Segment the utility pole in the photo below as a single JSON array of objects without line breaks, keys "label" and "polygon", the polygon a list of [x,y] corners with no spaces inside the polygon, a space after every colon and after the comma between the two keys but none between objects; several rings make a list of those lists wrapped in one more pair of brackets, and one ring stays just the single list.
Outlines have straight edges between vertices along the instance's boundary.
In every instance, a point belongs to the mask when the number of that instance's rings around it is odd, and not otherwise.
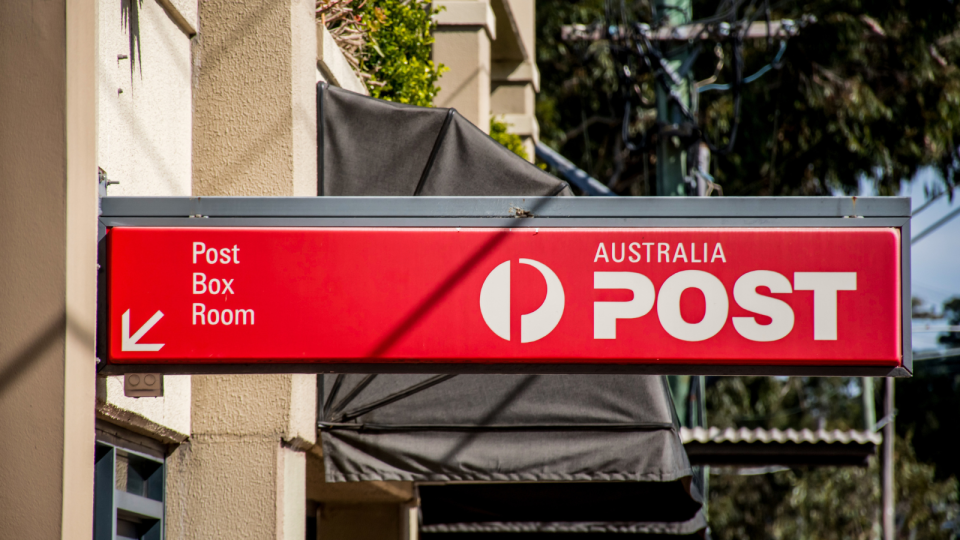
[{"label": "utility pole", "polygon": [[[650,42],[659,42],[662,61],[655,69],[663,70],[662,76],[656,76],[655,88],[657,119],[659,131],[656,159],[655,196],[710,196],[715,189],[722,196],[722,188],[714,183],[709,172],[711,154],[709,146],[702,140],[695,148],[696,155],[690,155],[694,120],[698,101],[692,71],[687,63],[692,61],[691,40],[730,35],[731,29],[739,39],[785,39],[795,35],[803,25],[813,22],[814,18],[805,16],[799,23],[791,20],[751,21],[748,25],[731,28],[727,22],[710,29],[706,24],[692,24],[692,0],[653,0],[654,16],[653,27],[639,30],[648,46]],[[686,427],[707,426],[705,403],[705,376],[667,376],[677,415]],[[594,41],[614,36],[627,36],[628,27],[571,25],[562,27],[561,39],[573,41]],[[708,492],[709,467],[703,467],[704,511]],[[690,166],[694,160],[697,166],[695,172]],[[769,67],[754,76],[762,75]]]},{"label": "utility pole", "polygon": [[[661,136],[657,148],[655,193],[659,196],[688,196],[685,180],[687,165],[686,150],[677,135]],[[688,74],[678,81],[673,77],[663,77],[663,81],[680,82],[668,88],[664,83],[655,84],[656,94],[657,120],[661,127],[661,132],[679,132],[679,126],[690,120],[684,117],[682,107],[689,110],[691,101],[692,75]],[[655,25],[659,27],[679,27],[690,22],[692,15],[692,0],[654,0]],[[669,381],[678,415],[684,423],[692,427],[696,424],[689,421],[695,416],[689,402],[691,385],[690,376],[669,376]],[[689,46],[687,40],[665,41],[663,55],[669,69],[675,74],[689,55]]]},{"label": "utility pole", "polygon": [[861,380],[864,426],[864,430],[868,432],[873,432],[876,428],[876,417],[874,391],[874,381],[872,377],[863,377]]},{"label": "utility pole", "polygon": [[885,381],[884,413],[886,422],[883,428],[882,455],[882,527],[884,540],[894,540],[895,534],[894,451],[894,419],[895,415],[894,402],[895,395],[894,391],[895,378],[887,377]]},{"label": "utility pole", "polygon": [[[689,118],[685,117],[683,110],[691,111],[693,80],[689,69],[688,73],[677,79],[664,76],[663,81],[672,80],[672,88],[665,88],[664,84],[656,84],[656,101],[658,122],[661,126],[661,136],[657,147],[656,178],[656,196],[680,196],[695,195],[686,182],[687,172],[687,149],[679,134],[683,125],[689,123]],[[692,0],[655,0],[654,5],[656,17],[654,23],[658,26],[680,27],[689,23],[692,19]],[[687,40],[665,41],[663,55],[670,69],[675,75],[690,55],[690,46]]]}]

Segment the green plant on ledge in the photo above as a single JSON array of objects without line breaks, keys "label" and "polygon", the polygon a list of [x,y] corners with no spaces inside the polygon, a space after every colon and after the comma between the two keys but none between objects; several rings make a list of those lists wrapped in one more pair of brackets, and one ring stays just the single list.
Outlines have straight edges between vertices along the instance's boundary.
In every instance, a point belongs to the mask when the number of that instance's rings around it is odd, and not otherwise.
[{"label": "green plant on ledge", "polygon": [[370,75],[367,85],[372,97],[419,106],[432,106],[435,97],[440,89],[435,83],[446,68],[442,65],[435,65],[431,59],[433,39],[432,32],[436,24],[432,18],[438,11],[429,2],[421,0],[370,0],[357,11],[367,29],[366,42],[360,64],[360,70]]},{"label": "green plant on ledge", "polygon": [[442,65],[435,65],[431,60],[433,39],[432,32],[436,25],[432,18],[441,9],[435,9],[429,1],[421,0],[316,0],[316,16],[325,26],[358,76],[363,81],[372,97],[407,104],[430,107],[440,88],[435,84],[446,68]]},{"label": "green plant on ledge", "polygon": [[489,130],[490,137],[504,146],[508,149],[524,159],[528,160],[529,156],[523,145],[522,139],[519,135],[508,133],[508,124],[491,116]]}]

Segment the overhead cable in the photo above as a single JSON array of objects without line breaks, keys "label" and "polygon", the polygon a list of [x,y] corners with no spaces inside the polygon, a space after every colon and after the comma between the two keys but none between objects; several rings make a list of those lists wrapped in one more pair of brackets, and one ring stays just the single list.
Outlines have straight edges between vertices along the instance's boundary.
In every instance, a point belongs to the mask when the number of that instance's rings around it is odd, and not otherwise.
[{"label": "overhead cable", "polygon": [[[761,68],[753,74],[744,78],[742,82],[744,84],[752,83],[771,70],[776,68],[779,64],[788,44],[785,40],[781,42],[780,48],[774,60]],[[731,90],[732,84],[708,84],[698,88],[697,91],[700,93],[716,90],[722,91]]]},{"label": "overhead cable", "polygon": [[921,212],[926,209],[944,195],[945,195],[956,189],[956,186],[954,186],[949,189],[938,193],[933,196],[922,204],[922,205],[912,212],[911,216],[916,216]]},{"label": "overhead cable", "polygon": [[920,233],[911,238],[911,244],[914,244],[954,218],[958,215],[960,215],[960,207],[958,207]]},{"label": "overhead cable", "polygon": [[579,168],[563,156],[542,142],[537,142],[535,146],[536,156],[555,168],[571,183],[588,195],[595,196],[617,196],[608,187]]}]

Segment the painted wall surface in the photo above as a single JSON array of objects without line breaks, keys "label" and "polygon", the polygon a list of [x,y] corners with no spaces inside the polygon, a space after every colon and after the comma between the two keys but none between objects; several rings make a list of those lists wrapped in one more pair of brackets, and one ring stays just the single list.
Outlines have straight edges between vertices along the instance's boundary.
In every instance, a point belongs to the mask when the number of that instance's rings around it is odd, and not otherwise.
[{"label": "painted wall surface", "polygon": [[491,111],[493,115],[514,114],[521,114],[533,117],[535,113],[535,92],[532,85],[528,82],[494,82],[491,98]]},{"label": "painted wall surface", "polygon": [[[315,3],[305,0],[264,0],[239,3],[225,0],[211,0],[200,3],[198,36],[194,45],[194,75],[193,194],[205,196],[315,196],[317,191],[316,160],[316,105],[317,55]],[[167,457],[166,532],[168,538],[264,538],[303,539],[306,520],[306,449],[313,445],[316,435],[316,375],[310,375],[193,376],[191,392],[192,410],[190,439]]]},{"label": "painted wall surface", "polygon": [[189,434],[191,426],[191,375],[164,375],[164,396],[153,398],[148,397],[136,398],[125,396],[123,376],[115,376],[107,377],[105,387],[101,386],[97,398],[142,416],[154,422],[183,434]]},{"label": "painted wall surface", "polygon": [[535,63],[536,59],[535,39],[536,35],[535,19],[536,9],[536,4],[535,0],[502,0],[506,3],[509,4],[519,35],[517,36],[526,52],[526,57]]},{"label": "painted wall surface", "polygon": [[200,29],[194,50],[197,73],[194,95],[194,195],[309,196],[317,193],[316,160],[316,28],[313,2],[305,0],[263,0],[238,3],[226,0],[210,0],[200,4]]},{"label": "painted wall surface", "polygon": [[193,421],[191,438],[175,450],[167,460],[167,538],[304,538],[305,504],[306,457],[302,449],[311,445],[315,438],[316,378],[311,375],[244,375],[216,376],[193,376]]},{"label": "painted wall surface", "polygon": [[[108,196],[189,196],[192,189],[192,128],[191,39],[184,27],[197,28],[197,5],[196,0],[127,0],[98,0],[99,10],[97,78],[98,82],[98,166],[106,171],[109,179],[121,182],[108,188]],[[132,398],[124,396],[122,376],[110,377],[99,389],[98,398],[145,417],[154,422],[184,434],[190,434],[191,385],[189,376],[164,376],[164,398]]]},{"label": "painted wall surface", "polygon": [[0,341],[0,483],[0,537],[9,538],[54,539],[89,538],[92,527],[94,442],[94,359],[96,256],[96,97],[95,93],[96,5],[92,0],[22,0],[0,2],[0,141]]},{"label": "painted wall surface", "polygon": [[[110,196],[132,195],[186,196],[191,194],[192,109],[191,90],[191,40],[156,0],[99,0],[98,105],[99,110],[98,141],[98,166],[106,171],[109,178],[121,182],[108,188]],[[177,0],[184,8],[192,2]]]},{"label": "painted wall surface", "polygon": [[487,32],[482,26],[441,26],[436,29],[433,56],[434,63],[445,64],[449,69],[439,81],[440,91],[435,100],[435,106],[456,108],[463,116],[485,132],[489,131],[491,80],[490,40]]},{"label": "painted wall surface", "polygon": [[317,22],[317,32],[316,36],[317,42],[317,59],[318,63],[317,76],[317,81],[323,80],[334,86],[340,87],[364,95],[369,95],[367,88],[354,71],[333,37],[321,23]]},{"label": "painted wall surface", "polygon": [[400,538],[401,522],[401,506],[392,504],[355,504],[327,503],[320,507],[320,523],[318,527],[318,537],[339,540],[391,540]]},{"label": "painted wall surface", "polygon": [[533,163],[535,155],[535,145],[539,138],[539,128],[535,115],[535,96],[539,75],[535,66],[535,0],[501,0],[508,9],[514,24],[512,33],[498,32],[498,44],[494,43],[495,49],[512,49],[499,43],[510,39],[516,42],[516,48],[526,60],[520,60],[515,56],[511,58],[495,57],[493,61],[493,78],[491,94],[491,114],[507,124],[508,132],[520,136],[529,159]]}]

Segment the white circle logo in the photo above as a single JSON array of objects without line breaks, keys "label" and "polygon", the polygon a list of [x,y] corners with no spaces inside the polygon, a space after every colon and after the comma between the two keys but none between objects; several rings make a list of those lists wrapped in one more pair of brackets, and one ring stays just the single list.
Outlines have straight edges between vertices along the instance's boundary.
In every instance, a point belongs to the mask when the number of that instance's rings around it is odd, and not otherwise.
[{"label": "white circle logo", "polygon": [[[521,343],[528,343],[536,341],[548,335],[558,324],[562,316],[565,304],[565,297],[562,285],[554,272],[547,266],[537,261],[529,259],[519,259],[519,263],[531,266],[538,270],[545,280],[547,288],[546,296],[541,306],[533,312],[521,316]],[[481,314],[488,327],[498,336],[510,342],[510,260],[502,263],[492,270],[483,283],[479,298]]]}]

